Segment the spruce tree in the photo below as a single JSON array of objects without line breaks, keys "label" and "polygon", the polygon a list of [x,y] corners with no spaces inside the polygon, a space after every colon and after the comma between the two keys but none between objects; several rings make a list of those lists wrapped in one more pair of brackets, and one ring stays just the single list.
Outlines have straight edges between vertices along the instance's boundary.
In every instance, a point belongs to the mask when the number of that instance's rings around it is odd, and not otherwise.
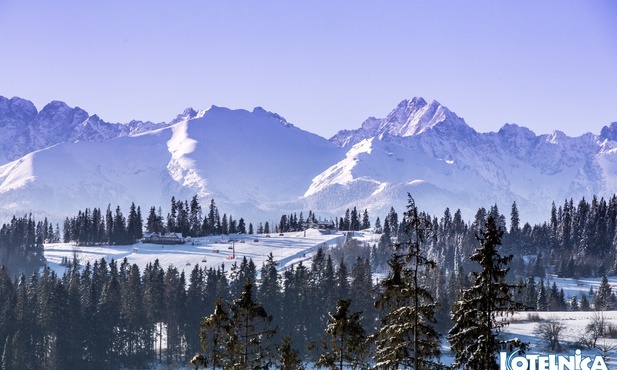
[{"label": "spruce tree", "polygon": [[242,292],[239,298],[234,300],[231,306],[231,318],[230,337],[227,343],[227,354],[232,362],[233,369],[250,369],[267,368],[272,361],[271,356],[271,339],[277,330],[269,327],[273,317],[268,315],[262,304],[257,301],[253,298],[253,286],[249,279],[247,279]]},{"label": "spruce tree", "polygon": [[615,297],[612,291],[612,289],[605,274],[601,279],[600,284],[594,298],[594,309],[597,311],[604,311],[613,309],[615,306]]},{"label": "spruce tree", "polygon": [[498,250],[503,232],[493,217],[489,214],[484,231],[475,237],[480,244],[469,258],[480,265],[480,271],[472,271],[472,286],[468,289],[462,290],[452,310],[452,319],[455,325],[450,331],[448,337],[452,350],[455,354],[454,368],[461,368],[473,370],[484,370],[499,369],[497,358],[498,351],[506,349],[522,348],[526,346],[517,340],[503,340],[499,338],[499,333],[506,323],[500,319],[525,307],[521,304],[514,302],[512,298],[512,290],[516,287],[505,282],[509,270],[506,266],[513,256],[501,256]]},{"label": "spruce tree", "polygon": [[209,316],[204,318],[201,324],[200,338],[203,352],[198,354],[192,358],[191,363],[197,368],[201,366],[207,366],[211,365],[213,370],[230,366],[227,351],[227,344],[230,339],[232,322],[227,305],[223,300],[219,299],[215,302],[214,312]]},{"label": "spruce tree", "polygon": [[362,216],[362,220],[361,229],[369,229],[370,227],[370,223],[368,211],[369,210],[365,209]]},{"label": "spruce tree", "polygon": [[202,218],[202,210],[201,206],[198,201],[197,196],[198,195],[194,195],[190,203],[189,217],[190,231],[190,235],[194,237],[195,236],[200,236],[201,232]]},{"label": "spruce tree", "polygon": [[301,359],[298,351],[292,348],[292,344],[291,335],[283,337],[281,345],[278,348],[278,368],[281,370],[304,370],[305,368]]},{"label": "spruce tree", "polygon": [[278,321],[282,312],[281,299],[281,290],[278,273],[276,268],[278,264],[274,260],[273,254],[271,252],[262,266],[260,274],[260,284],[258,289],[259,299],[263,304],[265,309]]},{"label": "spruce tree", "polygon": [[329,318],[326,330],[328,339],[324,343],[324,351],[316,362],[316,366],[324,366],[330,369],[337,369],[342,370],[345,365],[355,368],[359,367],[365,364],[365,358],[367,350],[366,335],[365,331],[361,323],[361,312],[350,313],[349,309],[351,302],[350,298],[337,301],[335,313],[329,313]]},{"label": "spruce tree", "polygon": [[363,311],[362,322],[363,326],[368,330],[373,330],[376,324],[376,312],[374,306],[375,299],[371,268],[370,264],[368,260],[363,260],[358,256],[353,266],[351,272],[350,295],[353,299],[351,307],[353,311]]},{"label": "spruce tree", "polygon": [[376,352],[374,359],[376,363],[375,368],[397,369],[402,366],[418,369],[432,369],[439,366],[436,362],[440,355],[440,344],[439,337],[434,327],[436,306],[428,287],[421,282],[426,279],[428,272],[436,267],[436,263],[426,256],[426,244],[432,232],[431,219],[426,214],[419,212],[412,197],[408,193],[408,205],[401,224],[405,225],[403,232],[398,238],[402,241],[395,245],[396,249],[388,264],[391,270],[389,275],[382,283],[382,291],[376,303],[377,308],[384,311],[379,331],[375,336]]},{"label": "spruce tree", "polygon": [[167,363],[171,363],[173,360],[177,360],[182,357],[183,333],[182,327],[183,321],[182,315],[185,310],[186,303],[185,278],[184,272],[179,273],[178,269],[170,264],[165,274],[164,281],[164,313],[163,315],[166,326]]}]

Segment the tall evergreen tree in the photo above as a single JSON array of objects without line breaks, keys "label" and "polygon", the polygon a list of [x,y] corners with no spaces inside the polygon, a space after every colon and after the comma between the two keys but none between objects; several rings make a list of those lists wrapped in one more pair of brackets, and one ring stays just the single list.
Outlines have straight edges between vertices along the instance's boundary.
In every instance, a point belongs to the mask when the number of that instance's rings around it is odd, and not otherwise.
[{"label": "tall evergreen tree", "polygon": [[601,279],[600,284],[594,298],[594,309],[597,311],[604,311],[611,310],[615,308],[615,296],[605,274]]},{"label": "tall evergreen tree", "polygon": [[304,370],[305,368],[302,359],[301,359],[298,351],[292,348],[292,342],[291,335],[283,337],[281,345],[278,348],[278,368],[281,370]]},{"label": "tall evergreen tree", "polygon": [[143,237],[142,222],[141,217],[138,213],[137,208],[134,203],[132,203],[130,209],[127,224],[127,239],[130,244],[133,244]]},{"label": "tall evergreen tree", "polygon": [[185,311],[186,302],[185,279],[184,272],[179,273],[176,267],[170,266],[167,270],[164,277],[164,320],[166,324],[166,350],[168,364],[183,358],[182,346],[184,341],[182,325],[183,323],[183,314]]},{"label": "tall evergreen tree", "polygon": [[345,365],[355,368],[359,367],[365,364],[365,358],[367,349],[366,344],[366,334],[361,322],[361,312],[349,313],[349,308],[351,304],[351,299],[342,299],[337,302],[335,312],[329,314],[330,317],[327,325],[326,332],[329,339],[324,342],[324,351],[316,362],[316,366],[324,366],[334,370],[336,369],[343,370]]},{"label": "tall evergreen tree", "polygon": [[202,209],[197,198],[197,195],[194,195],[190,203],[189,217],[190,231],[189,235],[193,236],[201,236],[201,228],[203,220],[202,219]]},{"label": "tall evergreen tree", "polygon": [[267,314],[262,304],[253,298],[253,287],[251,282],[247,280],[240,297],[234,300],[231,309],[232,325],[230,328],[230,338],[227,344],[228,354],[229,358],[232,362],[234,369],[253,369],[266,368],[272,363],[271,338],[277,330],[270,328],[272,317]]},{"label": "tall evergreen tree", "polygon": [[371,227],[369,217],[368,211],[366,208],[363,213],[362,218],[361,229],[367,229]]},{"label": "tall evergreen tree", "polygon": [[351,307],[353,311],[363,311],[362,322],[367,331],[372,331],[375,327],[376,312],[373,304],[375,299],[371,268],[369,260],[358,257],[353,266],[351,272],[350,295],[353,299]]},{"label": "tall evergreen tree", "polygon": [[277,323],[280,319],[282,307],[281,306],[281,290],[278,273],[276,269],[277,264],[274,260],[273,254],[271,252],[268,256],[261,269],[260,278],[260,284],[258,288],[259,297],[259,301],[263,303],[264,309],[273,316],[276,320]]},{"label": "tall evergreen tree", "polygon": [[218,299],[215,303],[214,313],[204,318],[201,324],[200,336],[201,340],[202,352],[192,358],[191,363],[197,368],[201,366],[207,366],[211,365],[213,370],[221,368],[233,366],[229,361],[231,357],[227,352],[227,343],[230,343],[232,330],[232,323],[228,308],[224,300]]},{"label": "tall evergreen tree", "polygon": [[415,369],[431,369],[436,367],[436,360],[440,357],[439,337],[434,327],[436,306],[428,287],[422,282],[428,272],[436,267],[436,263],[427,257],[426,244],[432,233],[431,219],[426,214],[419,212],[412,197],[408,193],[408,205],[401,224],[405,225],[403,232],[399,237],[400,242],[396,244],[396,250],[389,264],[391,269],[390,274],[383,282],[380,297],[376,303],[377,307],[385,311],[380,328],[376,336],[376,368],[397,368],[401,365],[413,367]]},{"label": "tall evergreen tree", "polygon": [[509,270],[506,266],[513,256],[501,256],[498,250],[503,232],[492,215],[489,215],[485,227],[476,238],[479,243],[470,259],[480,265],[480,272],[472,271],[472,286],[468,289],[463,290],[453,308],[452,315],[454,326],[449,332],[448,339],[455,354],[454,368],[461,368],[475,370],[483,370],[500,369],[496,360],[498,351],[505,349],[521,348],[525,345],[517,340],[501,340],[498,334],[506,323],[498,318],[511,314],[523,308],[522,304],[514,302],[512,298],[512,289],[517,288],[505,282]]}]

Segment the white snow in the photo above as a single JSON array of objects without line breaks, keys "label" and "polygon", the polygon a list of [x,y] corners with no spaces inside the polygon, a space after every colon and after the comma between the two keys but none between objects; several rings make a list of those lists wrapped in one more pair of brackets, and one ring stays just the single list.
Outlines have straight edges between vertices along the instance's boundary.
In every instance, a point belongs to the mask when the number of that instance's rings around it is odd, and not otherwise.
[{"label": "white snow", "polygon": [[[161,266],[165,269],[171,265],[186,273],[187,278],[196,264],[206,268],[210,267],[219,268],[224,262],[227,272],[233,261],[240,263],[243,258],[252,259],[258,270],[271,252],[278,263],[278,269],[283,270],[302,261],[310,261],[313,254],[319,247],[329,248],[335,246],[344,239],[344,235],[340,233],[327,234],[315,229],[310,229],[305,232],[297,232],[281,234],[235,235],[215,236],[199,238],[195,238],[191,241],[180,245],[160,245],[145,243],[121,246],[78,246],[66,243],[45,244],[44,253],[50,267],[60,275],[66,270],[60,263],[66,257],[71,261],[75,253],[83,267],[88,261],[92,264],[103,257],[108,262],[113,259],[121,263],[125,257],[130,264],[137,264],[142,272],[147,264],[159,260]],[[232,258],[234,250],[235,246],[235,259]]]}]

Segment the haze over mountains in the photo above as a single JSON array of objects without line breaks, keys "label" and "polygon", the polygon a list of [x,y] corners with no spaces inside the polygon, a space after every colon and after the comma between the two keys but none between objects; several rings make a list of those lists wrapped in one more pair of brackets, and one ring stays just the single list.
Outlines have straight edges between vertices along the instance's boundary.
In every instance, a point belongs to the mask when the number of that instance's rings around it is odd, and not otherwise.
[{"label": "haze over mountains", "polygon": [[498,132],[478,133],[461,118],[436,101],[428,102],[421,98],[402,101],[385,119],[369,118],[356,130],[342,130],[329,140],[297,128],[278,115],[257,107],[252,111],[212,107],[204,111],[188,109],[168,123],[133,121],[127,124],[109,123],[80,109],[55,101],[38,111],[32,103],[24,99],[0,97],[0,214],[3,218],[28,212],[61,219],[87,207],[121,206],[126,211],[132,200],[144,209],[154,206],[167,207],[172,195],[179,199],[190,199],[195,193],[206,203],[214,197],[222,212],[245,218],[248,222],[275,221],[284,213],[312,210],[322,217],[341,216],[348,207],[368,208],[371,217],[383,217],[393,205],[398,212],[404,211],[407,192],[411,192],[420,208],[440,217],[446,207],[463,210],[464,219],[472,219],[477,209],[495,204],[507,215],[512,202],[516,201],[523,221],[535,222],[548,219],[551,202],[562,203],[565,198],[589,198],[593,195],[608,197],[617,192],[617,123],[604,127],[599,135],[589,134],[573,138],[558,131],[548,135],[538,135],[523,127],[506,123]]}]

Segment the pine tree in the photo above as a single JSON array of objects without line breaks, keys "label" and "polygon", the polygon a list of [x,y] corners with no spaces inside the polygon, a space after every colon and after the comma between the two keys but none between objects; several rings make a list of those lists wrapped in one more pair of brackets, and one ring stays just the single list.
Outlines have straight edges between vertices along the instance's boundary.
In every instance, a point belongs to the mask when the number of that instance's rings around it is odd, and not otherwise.
[{"label": "pine tree", "polygon": [[[371,268],[369,260],[363,260],[358,256],[353,266],[351,272],[350,295],[353,298],[351,310],[356,311],[362,311],[362,325],[370,331],[375,325],[376,312],[373,304],[375,299]],[[327,306],[331,307],[332,305]]]},{"label": "pine tree", "polygon": [[162,221],[157,214],[156,211],[155,207],[151,207],[146,221],[146,231],[154,233],[159,233],[164,231],[163,228]]},{"label": "pine tree", "polygon": [[284,315],[283,320],[282,327],[291,330],[293,342],[297,344],[297,348],[305,349],[314,337],[312,337],[314,322],[310,320],[316,316],[316,308],[313,303],[315,300],[314,292],[309,271],[307,267],[301,262],[292,269],[285,272],[283,295],[283,307],[295,307],[294,315]]},{"label": "pine tree", "polygon": [[133,202],[130,208],[128,219],[127,228],[127,236],[129,244],[133,244],[143,236],[142,223],[141,217],[138,213],[137,208]]},{"label": "pine tree", "polygon": [[128,275],[123,285],[123,296],[121,310],[121,314],[124,321],[125,332],[123,336],[126,342],[125,348],[125,352],[128,359],[127,364],[133,363],[134,367],[146,360],[146,349],[143,344],[151,334],[146,321],[143,292],[139,267],[134,263],[127,271]]},{"label": "pine tree", "polygon": [[177,225],[176,221],[177,217],[177,203],[174,196],[172,196],[171,201],[171,208],[170,212],[167,217],[167,231],[170,232],[177,232]]},{"label": "pine tree", "polygon": [[282,339],[282,343],[278,348],[278,368],[281,370],[304,370],[305,368],[297,350],[292,349],[292,345],[291,335],[287,335]]},{"label": "pine tree", "polygon": [[203,231],[207,235],[212,235],[216,233],[216,229],[217,225],[216,224],[218,212],[214,199],[211,199],[207,220],[208,229]]},{"label": "pine tree", "polygon": [[581,298],[580,306],[580,310],[583,311],[590,311],[591,309],[588,297],[586,294],[583,294]]},{"label": "pine tree", "polygon": [[351,216],[349,208],[347,208],[344,217],[340,223],[342,226],[340,224],[340,228],[343,230],[350,230],[351,228]]},{"label": "pine tree", "polygon": [[399,236],[400,242],[396,244],[396,250],[389,263],[391,273],[382,283],[382,292],[375,306],[384,311],[380,328],[375,337],[376,343],[375,367],[393,369],[403,366],[410,366],[416,369],[431,369],[437,367],[436,360],[440,357],[439,337],[434,327],[436,306],[428,287],[421,282],[436,265],[434,261],[426,257],[426,244],[432,232],[431,218],[419,212],[412,197],[408,193],[408,205],[401,224],[404,225],[403,233]]},{"label": "pine tree", "polygon": [[[392,206],[388,214],[386,220],[388,223],[389,227],[389,231],[391,235],[396,236],[398,235],[399,224],[398,221],[398,215],[393,207]],[[384,222],[384,229],[386,225]]]},{"label": "pine tree", "polygon": [[603,311],[612,310],[615,306],[615,298],[612,292],[612,289],[605,274],[601,279],[600,284],[594,298],[594,309],[597,311]]},{"label": "pine tree", "polygon": [[379,233],[378,234],[382,232],[382,227],[381,222],[379,217],[377,217],[375,223],[375,233]]},{"label": "pine tree", "polygon": [[164,315],[164,305],[161,303],[164,302],[165,289],[164,285],[165,275],[164,271],[160,266],[158,259],[157,258],[153,264],[148,264],[144,270],[143,278],[144,282],[144,302],[146,309],[146,316],[149,324],[153,326],[157,326],[156,331],[158,336],[157,341],[159,345],[158,351],[159,355],[159,362],[161,361],[162,349],[162,326]]},{"label": "pine tree", "polygon": [[368,229],[371,227],[370,224],[369,216],[368,211],[369,210],[365,209],[362,216],[362,220],[361,229]]},{"label": "pine tree", "polygon": [[118,348],[120,344],[116,335],[116,328],[120,326],[121,316],[120,312],[121,304],[121,295],[117,272],[116,264],[113,260],[109,265],[110,266],[109,279],[106,281],[101,293],[94,319],[95,324],[98,329],[99,333],[96,343],[97,349],[95,359],[99,366],[113,368],[118,365]]},{"label": "pine tree", "polygon": [[206,310],[205,303],[205,285],[204,270],[200,268],[198,264],[195,264],[189,276],[189,283],[186,296],[187,296],[185,319],[184,322],[189,331],[186,338],[187,344],[187,354],[195,353],[199,351],[200,345],[199,339],[197,335],[192,335],[193,328],[198,328]]},{"label": "pine tree", "polygon": [[354,207],[351,212],[350,219],[350,229],[353,231],[358,231],[360,228],[360,222],[358,212],[356,208],[357,207]]},{"label": "pine tree", "polygon": [[510,234],[518,235],[520,231],[520,223],[519,212],[517,207],[516,202],[513,202],[511,209],[511,221]]},{"label": "pine tree", "polygon": [[209,316],[204,318],[201,324],[200,338],[203,352],[192,358],[191,362],[195,367],[212,365],[212,369],[215,370],[220,367],[221,369],[226,366],[230,366],[229,361],[230,357],[227,353],[227,343],[231,340],[232,324],[229,309],[223,300],[218,299],[215,304],[214,312]]},{"label": "pine tree", "polygon": [[[237,231],[240,234],[246,234],[247,232],[245,222],[243,218],[240,218],[238,222]],[[248,225],[250,226],[250,233],[248,234],[252,234],[252,225]]]},{"label": "pine tree", "polygon": [[236,234],[237,232],[237,224],[235,220],[233,218],[231,214],[230,213],[228,224],[228,233],[231,234]]},{"label": "pine tree", "polygon": [[529,276],[525,285],[523,296],[523,302],[528,308],[533,310],[537,308],[537,296],[536,285],[535,280],[533,276]]},{"label": "pine tree", "polygon": [[198,195],[194,195],[190,203],[189,217],[190,229],[190,236],[200,236],[201,232],[201,226],[203,221],[202,218],[202,210],[201,206],[198,201],[197,196]]},{"label": "pine tree", "polygon": [[164,320],[166,324],[167,364],[175,360],[179,360],[182,356],[182,344],[183,330],[181,329],[183,322],[182,316],[185,311],[186,300],[185,281],[184,271],[179,274],[177,267],[169,266],[165,274],[164,281]]},{"label": "pine tree", "polygon": [[269,327],[273,317],[268,315],[263,306],[253,298],[253,287],[251,282],[247,280],[242,292],[240,298],[234,300],[231,309],[232,325],[230,328],[230,338],[227,344],[227,353],[233,365],[233,369],[247,369],[266,368],[272,361],[271,356],[270,341],[276,330]]},{"label": "pine tree", "polygon": [[117,245],[120,244],[125,244],[128,242],[125,217],[123,215],[119,206],[117,206],[114,216],[113,221],[113,226],[112,230],[113,230],[111,237],[112,243]]},{"label": "pine tree", "polygon": [[355,369],[365,364],[366,349],[366,335],[361,323],[361,312],[350,313],[349,309],[351,302],[350,298],[337,301],[335,313],[330,313],[326,330],[329,340],[324,342],[324,351],[316,362],[316,366],[325,366],[331,369],[336,369],[343,370],[345,364]]},{"label": "pine tree", "polygon": [[500,339],[498,334],[506,323],[498,319],[523,308],[521,304],[512,301],[512,289],[516,287],[505,283],[505,279],[509,270],[506,266],[513,256],[501,256],[498,250],[503,232],[490,214],[484,229],[477,238],[479,245],[469,259],[479,264],[481,271],[472,271],[472,287],[461,292],[452,312],[452,319],[455,326],[449,331],[448,339],[455,354],[454,368],[461,368],[475,370],[483,370],[500,369],[496,360],[498,352],[506,347],[510,350],[525,347],[517,340],[505,341]]},{"label": "pine tree", "polygon": [[548,296],[546,287],[543,279],[541,279],[539,284],[539,288],[538,293],[536,304],[536,309],[539,311],[547,311],[548,309]]},{"label": "pine tree", "polygon": [[[341,258],[339,265],[336,272],[336,281],[337,297],[346,298],[350,298],[349,294],[350,292],[349,276],[347,266],[344,260]],[[331,287],[324,287],[327,289],[331,289]]]},{"label": "pine tree", "polygon": [[274,261],[273,255],[271,252],[268,256],[261,269],[260,276],[260,284],[258,290],[260,302],[263,302],[264,308],[268,312],[275,318],[278,320],[280,317],[282,308],[281,305],[281,290],[278,273],[276,267],[279,264]]}]

